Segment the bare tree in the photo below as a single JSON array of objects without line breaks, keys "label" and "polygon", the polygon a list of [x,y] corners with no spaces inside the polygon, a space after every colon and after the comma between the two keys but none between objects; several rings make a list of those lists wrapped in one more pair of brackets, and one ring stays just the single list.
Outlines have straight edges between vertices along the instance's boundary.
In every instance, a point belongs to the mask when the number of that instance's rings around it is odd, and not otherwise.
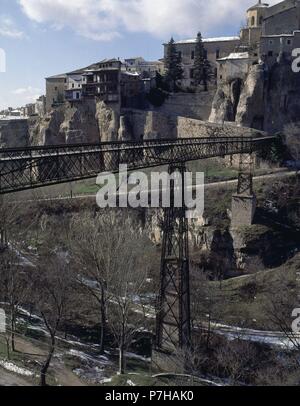
[{"label": "bare tree", "polygon": [[42,365],[40,376],[40,386],[47,386],[46,378],[55,351],[57,334],[67,315],[72,302],[72,280],[68,262],[64,256],[59,254],[45,255],[37,268],[31,273],[32,281],[32,297],[34,304],[36,310],[43,320],[50,337],[47,357]]},{"label": "bare tree", "polygon": [[[206,340],[205,341],[206,350],[209,350],[213,332],[213,323],[219,320],[221,312],[220,299],[217,287],[213,287],[208,275],[201,269],[194,267],[191,270],[191,285],[194,287],[191,291],[191,307],[192,325],[197,331],[201,333],[201,338]],[[221,306],[225,306],[223,302]]]},{"label": "bare tree", "polygon": [[[125,342],[120,344],[122,352],[131,334],[127,328],[128,317],[133,305],[133,296],[137,297],[145,282],[145,273],[141,271],[146,267],[145,256],[147,252],[145,238],[138,229],[127,216],[110,210],[94,214],[86,213],[75,218],[71,225],[72,235],[70,241],[71,252],[79,266],[77,280],[83,287],[97,302],[99,306],[101,325],[100,350],[104,351],[107,326],[108,308],[110,304],[109,316],[116,321],[110,325],[117,337]],[[143,256],[144,262],[139,270],[137,263]],[[122,335],[119,328],[122,323]],[[142,307],[139,307],[143,314]]]},{"label": "bare tree", "polygon": [[28,275],[20,263],[20,255],[11,247],[0,254],[1,261],[0,266],[0,293],[2,300],[8,305],[10,320],[10,343],[12,351],[15,351],[15,339],[17,315],[21,305],[25,303],[29,295]]},{"label": "bare tree", "polygon": [[93,214],[86,212],[74,218],[71,224],[70,248],[72,256],[77,264],[76,273],[75,278],[88,293],[98,304],[99,308],[101,328],[100,335],[100,353],[104,353],[106,332],[107,304],[108,299],[107,288],[110,276],[113,271],[112,267],[113,263],[114,257],[119,255],[120,248],[122,244],[122,236],[113,231],[109,214]]},{"label": "bare tree", "polygon": [[108,309],[109,323],[119,348],[119,373],[124,375],[126,367],[126,360],[125,353],[138,331],[146,327],[147,320],[146,313],[142,299],[142,295],[145,291],[146,281],[150,264],[147,255],[149,251],[149,241],[143,233],[131,225],[129,220],[122,221],[122,228],[118,230],[122,235],[123,244],[120,248],[119,256],[114,260],[114,270],[111,276],[109,287],[109,293],[110,299]]},{"label": "bare tree", "polygon": [[247,372],[255,369],[252,364],[257,360],[257,355],[252,343],[238,339],[232,342],[227,340],[224,345],[220,346],[217,350],[218,373],[223,372],[229,378],[231,385],[237,385],[242,382],[246,379]]}]

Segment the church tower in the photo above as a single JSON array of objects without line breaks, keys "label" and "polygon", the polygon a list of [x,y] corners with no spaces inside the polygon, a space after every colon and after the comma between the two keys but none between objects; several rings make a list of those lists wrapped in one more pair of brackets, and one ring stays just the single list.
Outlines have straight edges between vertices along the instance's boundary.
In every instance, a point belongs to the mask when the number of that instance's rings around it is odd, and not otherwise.
[{"label": "church tower", "polygon": [[257,48],[259,42],[262,34],[262,28],[264,19],[266,14],[266,10],[268,9],[269,5],[259,0],[258,3],[251,7],[247,11],[247,23],[245,28],[241,30],[241,43],[245,46],[252,48]]},{"label": "church tower", "polygon": [[263,19],[264,19],[266,10],[269,6],[268,4],[264,3],[263,4],[261,0],[259,0],[259,2],[255,5],[251,7],[247,10],[247,28],[260,28],[262,27]]}]

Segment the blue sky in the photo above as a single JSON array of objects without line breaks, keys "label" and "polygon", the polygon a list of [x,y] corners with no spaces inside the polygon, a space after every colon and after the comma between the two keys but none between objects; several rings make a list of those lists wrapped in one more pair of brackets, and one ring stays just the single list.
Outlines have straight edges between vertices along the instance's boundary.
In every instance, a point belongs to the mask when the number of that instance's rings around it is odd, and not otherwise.
[{"label": "blue sky", "polygon": [[[77,68],[108,57],[121,57],[142,56],[149,61],[163,57],[162,43],[169,39],[172,35],[176,38],[193,38],[199,30],[206,36],[236,35],[245,19],[245,10],[256,2],[251,0],[89,0],[0,0],[0,48],[6,52],[6,73],[0,73],[0,109],[10,106],[15,107],[29,103],[45,91],[45,77]],[[279,2],[275,0],[269,3]]]}]

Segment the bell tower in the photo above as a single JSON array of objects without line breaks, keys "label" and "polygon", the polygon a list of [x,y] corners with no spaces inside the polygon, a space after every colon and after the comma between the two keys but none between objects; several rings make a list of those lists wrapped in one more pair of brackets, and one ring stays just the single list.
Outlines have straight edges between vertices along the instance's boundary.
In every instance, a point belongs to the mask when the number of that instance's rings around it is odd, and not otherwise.
[{"label": "bell tower", "polygon": [[245,46],[247,46],[253,49],[257,49],[262,34],[263,28],[263,24],[267,9],[268,9],[269,5],[265,3],[262,3],[262,0],[259,0],[254,6],[250,7],[247,11],[247,22],[246,27],[241,30],[241,43]]},{"label": "bell tower", "polygon": [[247,10],[247,27],[250,28],[261,28],[262,26],[265,15],[265,12],[269,5],[259,0],[259,2],[258,3]]}]

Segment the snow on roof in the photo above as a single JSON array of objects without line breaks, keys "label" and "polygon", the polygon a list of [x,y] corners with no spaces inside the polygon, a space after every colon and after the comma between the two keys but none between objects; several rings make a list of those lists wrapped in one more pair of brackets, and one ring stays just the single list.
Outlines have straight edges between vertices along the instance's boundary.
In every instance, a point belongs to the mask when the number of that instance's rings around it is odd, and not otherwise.
[{"label": "snow on roof", "polygon": [[130,76],[139,76],[141,75],[137,72],[135,72],[123,71],[122,74]]},{"label": "snow on roof", "polygon": [[241,59],[248,59],[249,57],[249,53],[247,52],[241,52],[239,53],[233,53],[229,54],[229,56],[223,58],[219,58],[218,61],[234,60]]},{"label": "snow on roof", "polygon": [[[236,41],[240,40],[240,37],[236,36],[232,36],[230,37],[223,37],[207,38],[203,38],[203,42],[205,43],[214,42],[221,42],[232,41]],[[181,44],[196,43],[197,39],[195,38],[193,39],[181,40],[174,42],[177,44]]]}]

